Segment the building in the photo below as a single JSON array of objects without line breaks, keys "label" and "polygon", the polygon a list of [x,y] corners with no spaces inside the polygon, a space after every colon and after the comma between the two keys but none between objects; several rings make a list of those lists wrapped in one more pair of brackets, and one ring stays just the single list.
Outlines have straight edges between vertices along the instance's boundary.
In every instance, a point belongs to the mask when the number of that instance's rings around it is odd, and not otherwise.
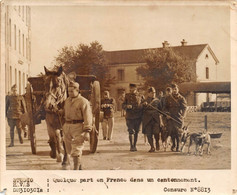
[{"label": "building", "polygon": [[1,66],[5,66],[5,94],[9,93],[12,85],[17,84],[19,94],[25,93],[25,87],[30,73],[31,63],[31,10],[29,6],[14,6],[1,3],[1,33],[1,50]]},{"label": "building", "polygon": [[[111,78],[116,78],[116,83],[111,85],[110,88],[111,95],[117,99],[120,95],[123,90],[128,91],[129,83],[135,83],[139,86],[143,86],[144,80],[137,74],[136,69],[140,66],[145,65],[145,61],[142,57],[146,51],[151,49],[140,49],[136,50],[109,51],[104,52],[109,66],[109,70]],[[194,82],[211,82],[217,80],[217,66],[219,62],[217,58],[212,50],[208,44],[188,45],[186,41],[182,40],[180,46],[170,46],[168,42],[166,41],[163,42],[163,47],[154,49],[162,50],[164,48],[168,47],[172,48],[174,52],[183,56],[187,59],[195,71],[196,78],[195,78]],[[200,105],[204,101],[208,101],[216,97],[208,93],[198,93],[192,94],[192,93],[187,96],[186,97],[189,105]]]}]

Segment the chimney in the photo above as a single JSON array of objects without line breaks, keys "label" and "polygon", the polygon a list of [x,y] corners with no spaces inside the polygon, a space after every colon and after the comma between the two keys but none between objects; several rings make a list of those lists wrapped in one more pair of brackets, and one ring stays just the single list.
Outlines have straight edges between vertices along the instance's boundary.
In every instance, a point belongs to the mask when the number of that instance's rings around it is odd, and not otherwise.
[{"label": "chimney", "polygon": [[184,38],[181,42],[181,46],[186,46],[187,44],[187,40],[186,42]]},{"label": "chimney", "polygon": [[163,47],[164,48],[170,47],[169,46],[169,45],[168,41],[165,41],[162,43]]}]

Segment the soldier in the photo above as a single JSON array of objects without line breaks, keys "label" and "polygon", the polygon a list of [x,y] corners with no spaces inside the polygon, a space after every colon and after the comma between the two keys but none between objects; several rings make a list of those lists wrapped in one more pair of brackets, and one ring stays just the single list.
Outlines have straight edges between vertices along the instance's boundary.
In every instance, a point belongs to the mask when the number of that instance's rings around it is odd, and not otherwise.
[{"label": "soldier", "polygon": [[89,133],[92,129],[92,113],[89,101],[85,98],[80,95],[79,90],[79,84],[74,82],[70,82],[68,90],[69,97],[66,99],[64,107],[65,124],[63,126],[63,132],[66,149],[67,153],[73,158],[74,168],[74,170],[81,170],[81,161],[82,151],[84,144],[84,142],[89,140]]},{"label": "soldier", "polygon": [[121,95],[120,95],[118,99],[119,105],[120,110],[121,108],[121,117],[125,116],[125,111],[122,106],[123,101],[124,103],[125,95],[125,91],[123,91]]},{"label": "soldier", "polygon": [[[143,115],[142,119],[143,133],[147,135],[147,138],[151,148],[149,151],[150,152],[155,152],[155,149],[158,150],[160,149],[159,144],[159,134],[163,125],[161,118],[161,116],[157,110],[156,109],[162,110],[161,109],[161,107],[160,100],[154,96],[156,96],[156,91],[154,87],[150,87],[148,90],[148,96],[144,103],[143,104]],[[153,140],[153,136],[154,136],[156,143],[156,149],[154,146]]]},{"label": "soldier", "polygon": [[185,119],[187,107],[187,103],[185,99],[179,92],[178,86],[176,84],[172,84],[171,86],[172,90],[172,95],[167,96],[165,102],[165,109],[169,112],[170,116],[178,121],[178,122],[175,121],[170,119],[170,117],[167,117],[168,120],[167,125],[168,130],[170,133],[172,141],[172,145],[171,149],[173,152],[176,145],[175,142],[176,140],[177,144],[176,150],[178,153],[179,149],[179,133],[181,126],[182,128],[184,117]]},{"label": "soldier", "polygon": [[164,96],[163,91],[159,91],[158,94],[158,99],[161,100]]},{"label": "soldier", "polygon": [[[162,115],[163,126],[161,130],[161,138],[164,149],[166,152],[167,145],[170,144],[170,140],[171,132],[168,131],[167,125],[168,121],[166,117]],[[165,102],[167,98],[171,95],[172,95],[172,91],[171,87],[167,87],[165,91],[165,95],[162,97],[160,102],[161,104],[161,109],[163,112],[167,112],[165,105]]]},{"label": "soldier", "polygon": [[122,108],[126,110],[126,117],[125,115],[126,120],[126,124],[128,129],[130,145],[130,151],[137,151],[136,145],[139,131],[141,122],[142,112],[142,104],[141,104],[144,99],[144,97],[140,95],[137,91],[137,89],[136,84],[130,84],[129,87],[130,89],[130,93],[125,94],[125,99],[122,105],[124,107]]},{"label": "soldier", "polygon": [[13,147],[14,145],[14,130],[16,126],[18,134],[18,135],[20,143],[23,144],[23,140],[21,135],[22,129],[22,125],[20,120],[20,116],[26,112],[26,108],[24,98],[20,95],[17,94],[17,88],[16,84],[11,87],[12,94],[6,96],[6,115],[8,122],[9,127],[10,125],[10,134],[11,142],[9,146],[9,147]]},{"label": "soldier", "polygon": [[107,140],[111,140],[112,138],[113,129],[114,125],[114,115],[116,104],[114,98],[111,98],[109,93],[108,91],[104,91],[104,97],[101,101],[101,110],[103,111],[104,115],[102,123],[103,134],[103,138],[105,141],[107,137]]}]

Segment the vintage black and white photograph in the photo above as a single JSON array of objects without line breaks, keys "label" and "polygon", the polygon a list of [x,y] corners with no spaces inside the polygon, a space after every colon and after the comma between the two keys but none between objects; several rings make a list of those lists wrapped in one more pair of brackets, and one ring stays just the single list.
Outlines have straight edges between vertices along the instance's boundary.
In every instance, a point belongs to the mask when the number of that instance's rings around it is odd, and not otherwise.
[{"label": "vintage black and white photograph", "polygon": [[5,14],[5,55],[4,62],[5,66],[6,126],[6,170],[61,170],[59,169],[114,170],[207,169],[231,169],[231,103],[230,60],[230,10],[229,6],[111,6],[29,5],[20,5],[8,4],[1,9]]},{"label": "vintage black and white photograph", "polygon": [[[232,62],[231,15],[232,4],[222,0],[213,4],[207,1],[196,3],[178,1],[174,3],[134,1],[100,1],[96,2],[68,1],[15,1],[7,0],[1,2],[1,82],[1,93],[2,97],[1,110],[3,124],[1,126],[2,149],[6,171],[63,171],[59,173],[83,174],[87,171],[106,171],[112,173],[123,171],[160,171],[164,170],[175,171],[230,171],[233,166],[231,152],[236,149],[231,144],[232,129],[231,124],[231,66]],[[123,179],[119,180],[107,178],[107,182],[123,182]],[[177,192],[172,188],[164,188],[163,192]],[[188,192],[198,192],[198,188],[190,188]],[[143,182],[142,178],[137,180],[132,177],[132,182]],[[92,178],[84,181],[92,183]],[[209,188],[200,188],[207,192]]]}]

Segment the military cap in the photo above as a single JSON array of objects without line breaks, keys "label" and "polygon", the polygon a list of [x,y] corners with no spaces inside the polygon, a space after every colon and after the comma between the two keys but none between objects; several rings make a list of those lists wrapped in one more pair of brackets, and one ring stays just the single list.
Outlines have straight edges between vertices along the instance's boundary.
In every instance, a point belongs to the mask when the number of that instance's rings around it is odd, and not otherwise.
[{"label": "military cap", "polygon": [[18,88],[17,87],[15,83],[11,88],[11,90]]},{"label": "military cap", "polygon": [[178,89],[178,85],[174,83],[172,85],[171,83],[171,88],[176,88],[177,87]]},{"label": "military cap", "polygon": [[133,83],[131,83],[130,82],[129,87],[137,87],[137,85]]},{"label": "military cap", "polygon": [[171,92],[172,91],[171,87],[167,87],[166,90],[167,92]]},{"label": "military cap", "polygon": [[149,87],[148,89],[148,93],[153,92],[155,93],[156,91],[154,87]]},{"label": "military cap", "polygon": [[69,87],[73,87],[79,89],[79,84],[76,82],[71,81],[69,84]]}]

